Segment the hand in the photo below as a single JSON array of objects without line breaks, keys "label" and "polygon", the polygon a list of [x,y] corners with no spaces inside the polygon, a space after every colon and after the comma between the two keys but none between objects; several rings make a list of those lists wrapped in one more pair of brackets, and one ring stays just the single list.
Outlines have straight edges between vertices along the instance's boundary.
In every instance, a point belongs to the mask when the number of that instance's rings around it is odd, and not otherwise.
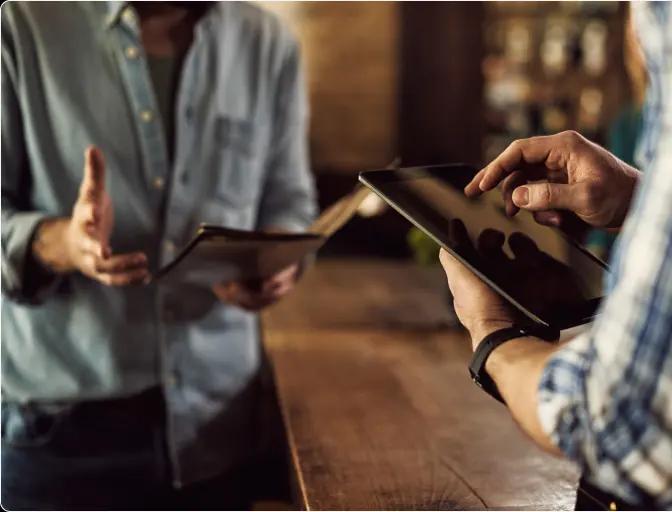
[{"label": "hand", "polygon": [[537,137],[514,141],[504,152],[478,173],[465,188],[465,193],[472,197],[494,188],[500,183],[508,215],[515,215],[520,207],[534,213],[535,219],[542,224],[560,227],[567,220],[566,211],[572,212],[582,220],[595,227],[614,228],[621,226],[627,214],[635,187],[642,173],[629,166],[604,149],[571,130],[554,135]]},{"label": "hand", "polygon": [[282,270],[273,276],[261,281],[224,283],[213,286],[213,292],[223,302],[237,306],[248,311],[258,311],[278,301],[292,290],[298,278],[299,272],[299,264],[294,264]]},{"label": "hand", "polygon": [[[509,304],[466,267],[445,250],[441,248],[439,256],[448,280],[449,287],[453,296],[455,312],[462,324],[470,333],[474,351],[485,336],[496,330],[513,325],[517,317],[516,313]],[[462,222],[455,220],[451,222],[451,236],[457,244],[461,245],[467,250],[475,250],[472,246]]]},{"label": "hand", "polygon": [[[545,311],[552,314],[556,308],[562,309],[564,304],[572,305],[585,298],[580,287],[568,267],[539,249],[530,238],[521,233],[512,233],[507,240],[513,257],[508,257],[503,248],[506,238],[504,234],[496,230],[486,229],[478,236],[477,247],[474,247],[464,226],[460,221],[454,220],[450,226],[451,243],[471,261],[477,261],[497,283],[501,288],[529,309],[539,314]],[[469,270],[443,250],[440,255],[455,301],[455,310],[460,320],[471,333],[474,347],[490,332],[528,319],[492,290]]]},{"label": "hand", "polygon": [[77,199],[70,218],[49,220],[43,223],[38,230],[33,247],[34,252],[39,261],[56,272],[63,273],[79,270],[83,274],[106,285],[121,286],[141,282],[148,277],[146,255],[141,252],[113,255],[109,243],[114,221],[112,202],[105,188],[105,165],[102,153],[96,147],[90,146],[85,153],[84,174]]}]

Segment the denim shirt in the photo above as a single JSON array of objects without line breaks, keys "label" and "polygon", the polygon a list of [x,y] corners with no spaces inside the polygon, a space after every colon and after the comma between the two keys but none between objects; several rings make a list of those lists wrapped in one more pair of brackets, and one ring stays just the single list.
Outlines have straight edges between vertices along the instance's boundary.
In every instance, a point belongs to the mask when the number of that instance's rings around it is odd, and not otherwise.
[{"label": "denim shirt", "polygon": [[306,141],[306,107],[297,44],[276,18],[249,3],[219,2],[196,24],[193,42],[185,58],[176,100],[174,161],[169,164],[167,146],[141,42],[137,13],[122,2],[8,2],[2,6],[2,387],[5,403],[71,404],[77,401],[127,396],[157,385],[165,390],[168,418],[167,433],[176,486],[214,475],[240,462],[253,448],[256,382],[262,361],[257,316],[218,302],[210,289],[162,284],[121,288],[108,287],[77,273],[55,279],[36,289],[27,285],[26,260],[35,228],[45,218],[70,215],[83,173],[83,152],[90,143],[100,146],[106,158],[106,185],[114,205],[115,223],[111,241],[114,252],[145,250],[153,270],[172,259],[202,221],[244,229],[282,228],[304,230],[315,213],[314,189],[308,168]]}]

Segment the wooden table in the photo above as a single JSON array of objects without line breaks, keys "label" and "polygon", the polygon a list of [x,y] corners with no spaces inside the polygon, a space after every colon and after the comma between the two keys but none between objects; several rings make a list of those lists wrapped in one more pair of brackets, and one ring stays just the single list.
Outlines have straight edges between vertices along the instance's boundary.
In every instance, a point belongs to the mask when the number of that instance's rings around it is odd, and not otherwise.
[{"label": "wooden table", "polygon": [[421,269],[411,264],[375,260],[321,260],[305,277],[299,288],[287,299],[264,314],[265,342],[272,362],[298,484],[301,506],[307,509],[572,509],[578,474],[572,465],[541,452],[521,433],[504,407],[479,390],[470,380],[466,370],[470,352],[464,332],[455,326],[447,304],[445,279],[438,268]]}]

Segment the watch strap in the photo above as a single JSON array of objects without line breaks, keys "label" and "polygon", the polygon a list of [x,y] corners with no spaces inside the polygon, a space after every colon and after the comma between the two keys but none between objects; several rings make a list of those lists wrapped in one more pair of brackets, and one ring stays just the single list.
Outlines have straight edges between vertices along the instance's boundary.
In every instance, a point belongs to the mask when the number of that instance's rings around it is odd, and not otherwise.
[{"label": "watch strap", "polygon": [[534,336],[548,341],[553,340],[558,338],[559,332],[544,326],[519,326],[515,325],[507,328],[500,329],[489,334],[481,341],[473,355],[469,368],[470,373],[472,380],[484,390],[500,402],[505,403],[494,381],[490,376],[485,369],[485,365],[490,354],[498,347],[502,344],[513,339],[529,336]]}]

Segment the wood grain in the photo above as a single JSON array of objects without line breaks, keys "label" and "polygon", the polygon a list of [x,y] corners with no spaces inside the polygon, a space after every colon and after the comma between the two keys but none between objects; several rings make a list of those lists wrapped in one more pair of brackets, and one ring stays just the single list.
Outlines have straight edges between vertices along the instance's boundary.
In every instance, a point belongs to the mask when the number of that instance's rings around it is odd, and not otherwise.
[{"label": "wood grain", "polygon": [[272,362],[299,483],[302,506],[308,509],[572,509],[578,475],[572,465],[542,453],[518,430],[505,408],[472,385],[465,367],[471,353],[463,332],[455,327],[446,300],[445,281],[439,269],[420,269],[411,265],[379,261],[321,261],[289,299],[264,314],[265,342]]}]

